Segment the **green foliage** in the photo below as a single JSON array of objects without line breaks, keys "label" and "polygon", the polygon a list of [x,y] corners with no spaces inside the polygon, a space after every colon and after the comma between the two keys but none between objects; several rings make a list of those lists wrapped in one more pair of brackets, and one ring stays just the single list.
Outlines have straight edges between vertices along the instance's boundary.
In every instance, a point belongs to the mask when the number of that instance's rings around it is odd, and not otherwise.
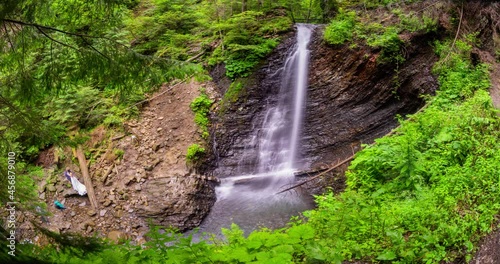
[{"label": "green foliage", "polygon": [[205,148],[202,147],[198,144],[193,144],[188,147],[186,156],[186,160],[191,163],[195,163],[205,156],[206,152]]},{"label": "green foliage", "polygon": [[201,26],[199,21],[202,14],[196,10],[196,1],[156,0],[144,1],[136,7],[137,15],[130,16],[125,22],[129,33],[129,38],[134,44],[134,49],[145,54],[156,54],[157,56],[182,60],[186,60],[190,56],[195,55],[190,48],[191,45],[196,45],[197,37],[195,32],[197,27]]},{"label": "green foliage", "polygon": [[[273,17],[267,18],[261,12],[247,11],[236,15],[216,25],[216,30],[225,33],[220,47],[214,53],[213,57],[208,61],[212,64],[224,62],[226,66],[226,75],[233,80],[238,77],[246,77],[254,67],[268,54],[275,48],[278,43],[276,34],[284,32],[290,29],[291,23],[289,19],[282,17],[277,18]],[[269,34],[274,34],[267,37],[261,37]]]},{"label": "green foliage", "polygon": [[319,236],[330,247],[324,251],[341,252],[342,259],[362,259],[385,260],[400,263],[425,262],[434,263],[453,260],[457,257],[471,255],[474,244],[478,242],[482,234],[488,232],[500,207],[498,172],[500,168],[500,146],[498,142],[500,123],[486,90],[489,86],[488,74],[484,65],[473,66],[463,58],[468,49],[447,56],[449,49],[437,43],[437,52],[443,55],[441,59],[452,58],[447,62],[439,63],[434,70],[440,75],[441,89],[425,110],[403,122],[394,136],[378,139],[376,145],[367,147],[356,155],[347,174],[348,190],[338,196],[330,195],[318,197],[319,210],[308,212],[309,222],[315,229],[324,230]]},{"label": "green foliage", "polygon": [[500,162],[498,138],[500,123],[491,105],[491,100],[486,92],[481,90],[462,104],[455,105],[444,111],[438,106],[431,106],[410,122],[404,121],[396,136],[379,139],[376,144],[358,153],[350,168],[348,179],[349,190],[336,197],[331,195],[318,198],[319,210],[310,212],[310,224],[321,230],[327,230],[320,235],[334,248],[343,249],[345,259],[366,257],[399,261],[403,263],[414,262],[420,259],[431,262],[448,261],[471,252],[471,244],[478,241],[481,233],[488,232],[496,214],[500,208],[498,173]]},{"label": "green foliage", "polygon": [[114,153],[117,157],[118,159],[122,159],[124,154],[125,154],[125,151],[121,149],[116,149],[115,148]]},{"label": "green foliage", "polygon": [[325,29],[324,34],[324,38],[327,43],[335,45],[342,44],[347,41],[351,40],[353,36],[356,23],[356,14],[353,10],[348,12],[341,10],[335,18]]},{"label": "green foliage", "polygon": [[437,29],[437,20],[424,14],[420,16],[413,12],[405,13],[399,9],[393,9],[392,12],[398,16],[400,20],[400,27],[404,30],[411,32],[423,31],[426,32],[435,32]]},{"label": "green foliage", "polygon": [[202,92],[201,95],[196,98],[191,102],[190,107],[195,114],[194,122],[200,127],[203,139],[204,138],[208,138],[208,131],[209,119],[208,117],[211,105],[213,104],[213,102],[206,94]]},{"label": "green foliage", "polygon": [[399,37],[398,33],[399,29],[395,27],[389,27],[384,30],[383,34],[379,35],[371,35],[367,40],[367,44],[372,47],[376,48],[380,48],[382,50],[381,55],[379,59],[380,62],[386,62],[391,61],[399,63],[403,62],[405,60],[400,51],[404,43]]},{"label": "green foliage", "polygon": [[[398,16],[399,22],[389,26],[384,26],[379,23],[372,23],[373,19],[362,17],[363,13],[356,14],[354,11],[346,11],[342,8],[337,15],[325,29],[323,38],[327,43],[335,45],[343,44],[347,41],[360,41],[364,40],[368,46],[381,50],[381,55],[378,61],[381,63],[393,63],[398,64],[403,63],[405,59],[401,51],[404,47],[405,43],[399,36],[402,32],[435,32],[437,29],[437,19],[427,15],[424,13],[420,14],[416,14],[412,12],[404,13],[401,9],[395,8],[390,11]],[[363,1],[363,4],[372,7],[377,7],[381,5],[389,5],[400,1]],[[351,47],[357,47],[357,43],[352,43]],[[356,1],[348,1],[355,5]]]},{"label": "green foliage", "polygon": [[231,84],[228,89],[224,94],[223,99],[219,102],[220,107],[219,109],[220,113],[224,113],[228,109],[230,105],[237,101],[241,96],[243,93],[246,80],[247,79],[240,78],[231,83]]}]

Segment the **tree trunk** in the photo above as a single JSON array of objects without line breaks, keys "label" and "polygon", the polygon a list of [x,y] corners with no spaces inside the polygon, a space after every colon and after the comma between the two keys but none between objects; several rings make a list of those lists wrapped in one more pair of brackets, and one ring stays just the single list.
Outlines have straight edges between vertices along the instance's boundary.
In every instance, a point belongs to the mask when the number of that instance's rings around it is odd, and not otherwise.
[{"label": "tree trunk", "polygon": [[93,185],[90,177],[84,153],[80,144],[77,148],[76,151],[76,155],[78,159],[80,166],[81,172],[84,179],[84,184],[86,187],[88,196],[91,204],[95,211],[96,210],[98,209],[98,204],[95,196],[94,191]]},{"label": "tree trunk", "polygon": [[247,9],[247,0],[242,0],[242,12],[245,12]]},{"label": "tree trunk", "polygon": [[310,0],[309,3],[309,9],[308,11],[306,23],[309,23],[310,16],[311,14],[312,4],[312,0]]}]

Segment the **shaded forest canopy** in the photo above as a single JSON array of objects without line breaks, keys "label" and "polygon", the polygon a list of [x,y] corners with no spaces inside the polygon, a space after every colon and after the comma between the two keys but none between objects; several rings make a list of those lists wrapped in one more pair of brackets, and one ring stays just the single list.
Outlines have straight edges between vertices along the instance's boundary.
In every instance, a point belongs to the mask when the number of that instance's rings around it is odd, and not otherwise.
[{"label": "shaded forest canopy", "polygon": [[[154,226],[144,246],[101,244],[99,240],[86,241],[53,236],[54,245],[43,249],[19,244],[21,255],[16,258],[8,256],[4,238],[0,244],[1,261],[27,261],[110,263],[162,262],[167,263],[340,263],[346,260],[437,263],[445,261],[470,260],[481,238],[495,229],[500,205],[500,120],[487,92],[490,86],[489,67],[482,59],[485,53],[494,59],[488,63],[498,63],[500,58],[498,13],[500,9],[498,1],[417,1],[375,0],[352,1],[316,0],[271,1],[265,0],[212,0],[208,1],[148,0],[41,0],[5,0],[0,5],[0,154],[0,164],[8,164],[7,152],[15,152],[17,157],[15,171],[17,175],[16,199],[22,210],[33,210],[38,204],[34,180],[43,173],[31,164],[41,150],[51,145],[76,146],[86,141],[90,130],[100,124],[120,130],[123,121],[136,115],[140,110],[135,104],[145,99],[145,94],[172,80],[195,76],[201,80],[207,80],[207,69],[223,63],[228,78],[233,82],[246,77],[278,44],[282,35],[291,30],[294,22],[328,22],[323,39],[331,45],[349,45],[353,50],[363,44],[379,52],[378,62],[398,65],[405,62],[405,36],[430,33],[438,36],[432,44],[440,59],[433,69],[441,86],[435,97],[427,98],[427,108],[402,123],[393,135],[381,139],[357,154],[347,173],[348,188],[341,194],[330,193],[317,197],[318,209],[305,213],[307,220],[295,219],[284,230],[257,230],[246,238],[236,225],[224,232],[228,241],[196,242],[175,232],[159,234]],[[1,166],[1,186],[8,186],[8,167]],[[9,193],[2,187],[0,199],[4,205],[9,199]],[[205,116],[211,103],[207,102],[203,112]],[[238,100],[235,91],[230,100]]]}]

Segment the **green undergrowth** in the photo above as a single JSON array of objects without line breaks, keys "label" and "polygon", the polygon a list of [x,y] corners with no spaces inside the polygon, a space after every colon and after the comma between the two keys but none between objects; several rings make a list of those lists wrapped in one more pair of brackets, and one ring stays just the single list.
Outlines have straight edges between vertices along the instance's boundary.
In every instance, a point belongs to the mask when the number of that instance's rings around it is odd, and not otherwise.
[{"label": "green undergrowth", "polygon": [[208,137],[209,114],[211,105],[213,104],[213,100],[210,99],[206,93],[202,91],[200,96],[196,97],[191,103],[190,106],[191,110],[196,114],[194,120],[201,130],[201,134],[204,139],[207,139]]},{"label": "green undergrowth", "polygon": [[186,157],[186,161],[191,164],[195,164],[197,163],[205,156],[206,152],[205,148],[198,144],[193,144],[188,147]]},{"label": "green undergrowth", "polygon": [[[258,230],[245,237],[242,230],[235,225],[229,230],[224,230],[226,241],[213,240],[194,242],[191,236],[186,237],[173,233],[158,234],[156,229],[152,230],[151,239],[144,247],[134,246],[115,246],[105,248],[102,252],[87,254],[83,261],[91,263],[135,263],[151,262],[174,263],[340,263],[347,260],[399,263],[440,263],[457,259],[470,260],[478,241],[495,227],[496,217],[500,209],[500,122],[487,91],[489,86],[488,67],[482,64],[474,66],[469,61],[472,37],[468,36],[450,51],[450,42],[435,43],[436,51],[441,59],[433,69],[439,77],[440,89],[434,98],[427,98],[427,105],[425,109],[401,121],[401,125],[391,136],[383,137],[356,154],[346,175],[348,188],[341,194],[330,193],[315,197],[319,208],[304,213],[308,221],[293,220],[286,228],[272,231],[265,229]],[[49,251],[46,256],[56,262],[65,263],[81,260],[64,252]]]},{"label": "green undergrowth", "polygon": [[221,35],[224,36],[221,41],[208,60],[208,65],[214,65],[218,63],[224,63],[227,77],[233,80],[239,77],[247,77],[250,73],[252,69],[276,47],[279,42],[279,36],[284,33],[290,30],[292,25],[290,18],[282,16],[267,15],[261,12],[253,11],[247,11],[236,15],[222,22],[216,24],[214,29]]},{"label": "green undergrowth", "polygon": [[404,61],[404,55],[403,53],[405,42],[399,35],[406,32],[412,33],[417,32],[425,33],[437,31],[437,19],[430,14],[422,13],[422,14],[411,12],[407,13],[398,8],[389,8],[391,13],[387,14],[388,17],[395,16],[395,22],[389,26],[367,21],[373,21],[368,13],[364,13],[360,11],[349,11],[340,9],[338,14],[325,29],[323,38],[328,43],[334,45],[339,45],[353,41],[352,48],[357,47],[356,41],[364,41],[368,46],[380,51],[380,56],[378,61],[382,63],[391,62],[400,63]]},{"label": "green undergrowth", "polygon": [[225,113],[231,105],[237,101],[242,95],[245,89],[244,87],[248,85],[248,78],[240,78],[232,82],[227,91],[225,92],[223,97],[219,104],[220,105],[219,112],[221,113]]}]

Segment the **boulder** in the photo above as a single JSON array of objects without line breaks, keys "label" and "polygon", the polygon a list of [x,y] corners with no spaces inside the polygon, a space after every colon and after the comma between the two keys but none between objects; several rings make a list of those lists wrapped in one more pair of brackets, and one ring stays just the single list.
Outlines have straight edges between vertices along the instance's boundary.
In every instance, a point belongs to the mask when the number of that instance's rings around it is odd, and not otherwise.
[{"label": "boulder", "polygon": [[49,192],[56,192],[56,186],[55,188],[54,184],[50,184],[46,185],[45,189]]},{"label": "boulder", "polygon": [[107,238],[117,243],[121,241],[122,240],[128,239],[128,236],[124,233],[123,232],[114,230],[114,231],[109,232]]},{"label": "boulder", "polygon": [[79,196],[78,192],[77,192],[72,188],[64,190],[62,194],[64,198],[75,196]]},{"label": "boulder", "polygon": [[215,201],[215,194],[213,186],[204,181],[198,179],[194,177],[187,177],[181,174],[177,174],[169,177],[163,177],[146,181],[143,185],[141,195],[145,195],[147,203],[143,204],[137,203],[133,206],[137,215],[147,219],[152,219],[154,224],[165,226],[171,226],[177,228],[182,231],[188,229],[198,226],[209,211]]}]

